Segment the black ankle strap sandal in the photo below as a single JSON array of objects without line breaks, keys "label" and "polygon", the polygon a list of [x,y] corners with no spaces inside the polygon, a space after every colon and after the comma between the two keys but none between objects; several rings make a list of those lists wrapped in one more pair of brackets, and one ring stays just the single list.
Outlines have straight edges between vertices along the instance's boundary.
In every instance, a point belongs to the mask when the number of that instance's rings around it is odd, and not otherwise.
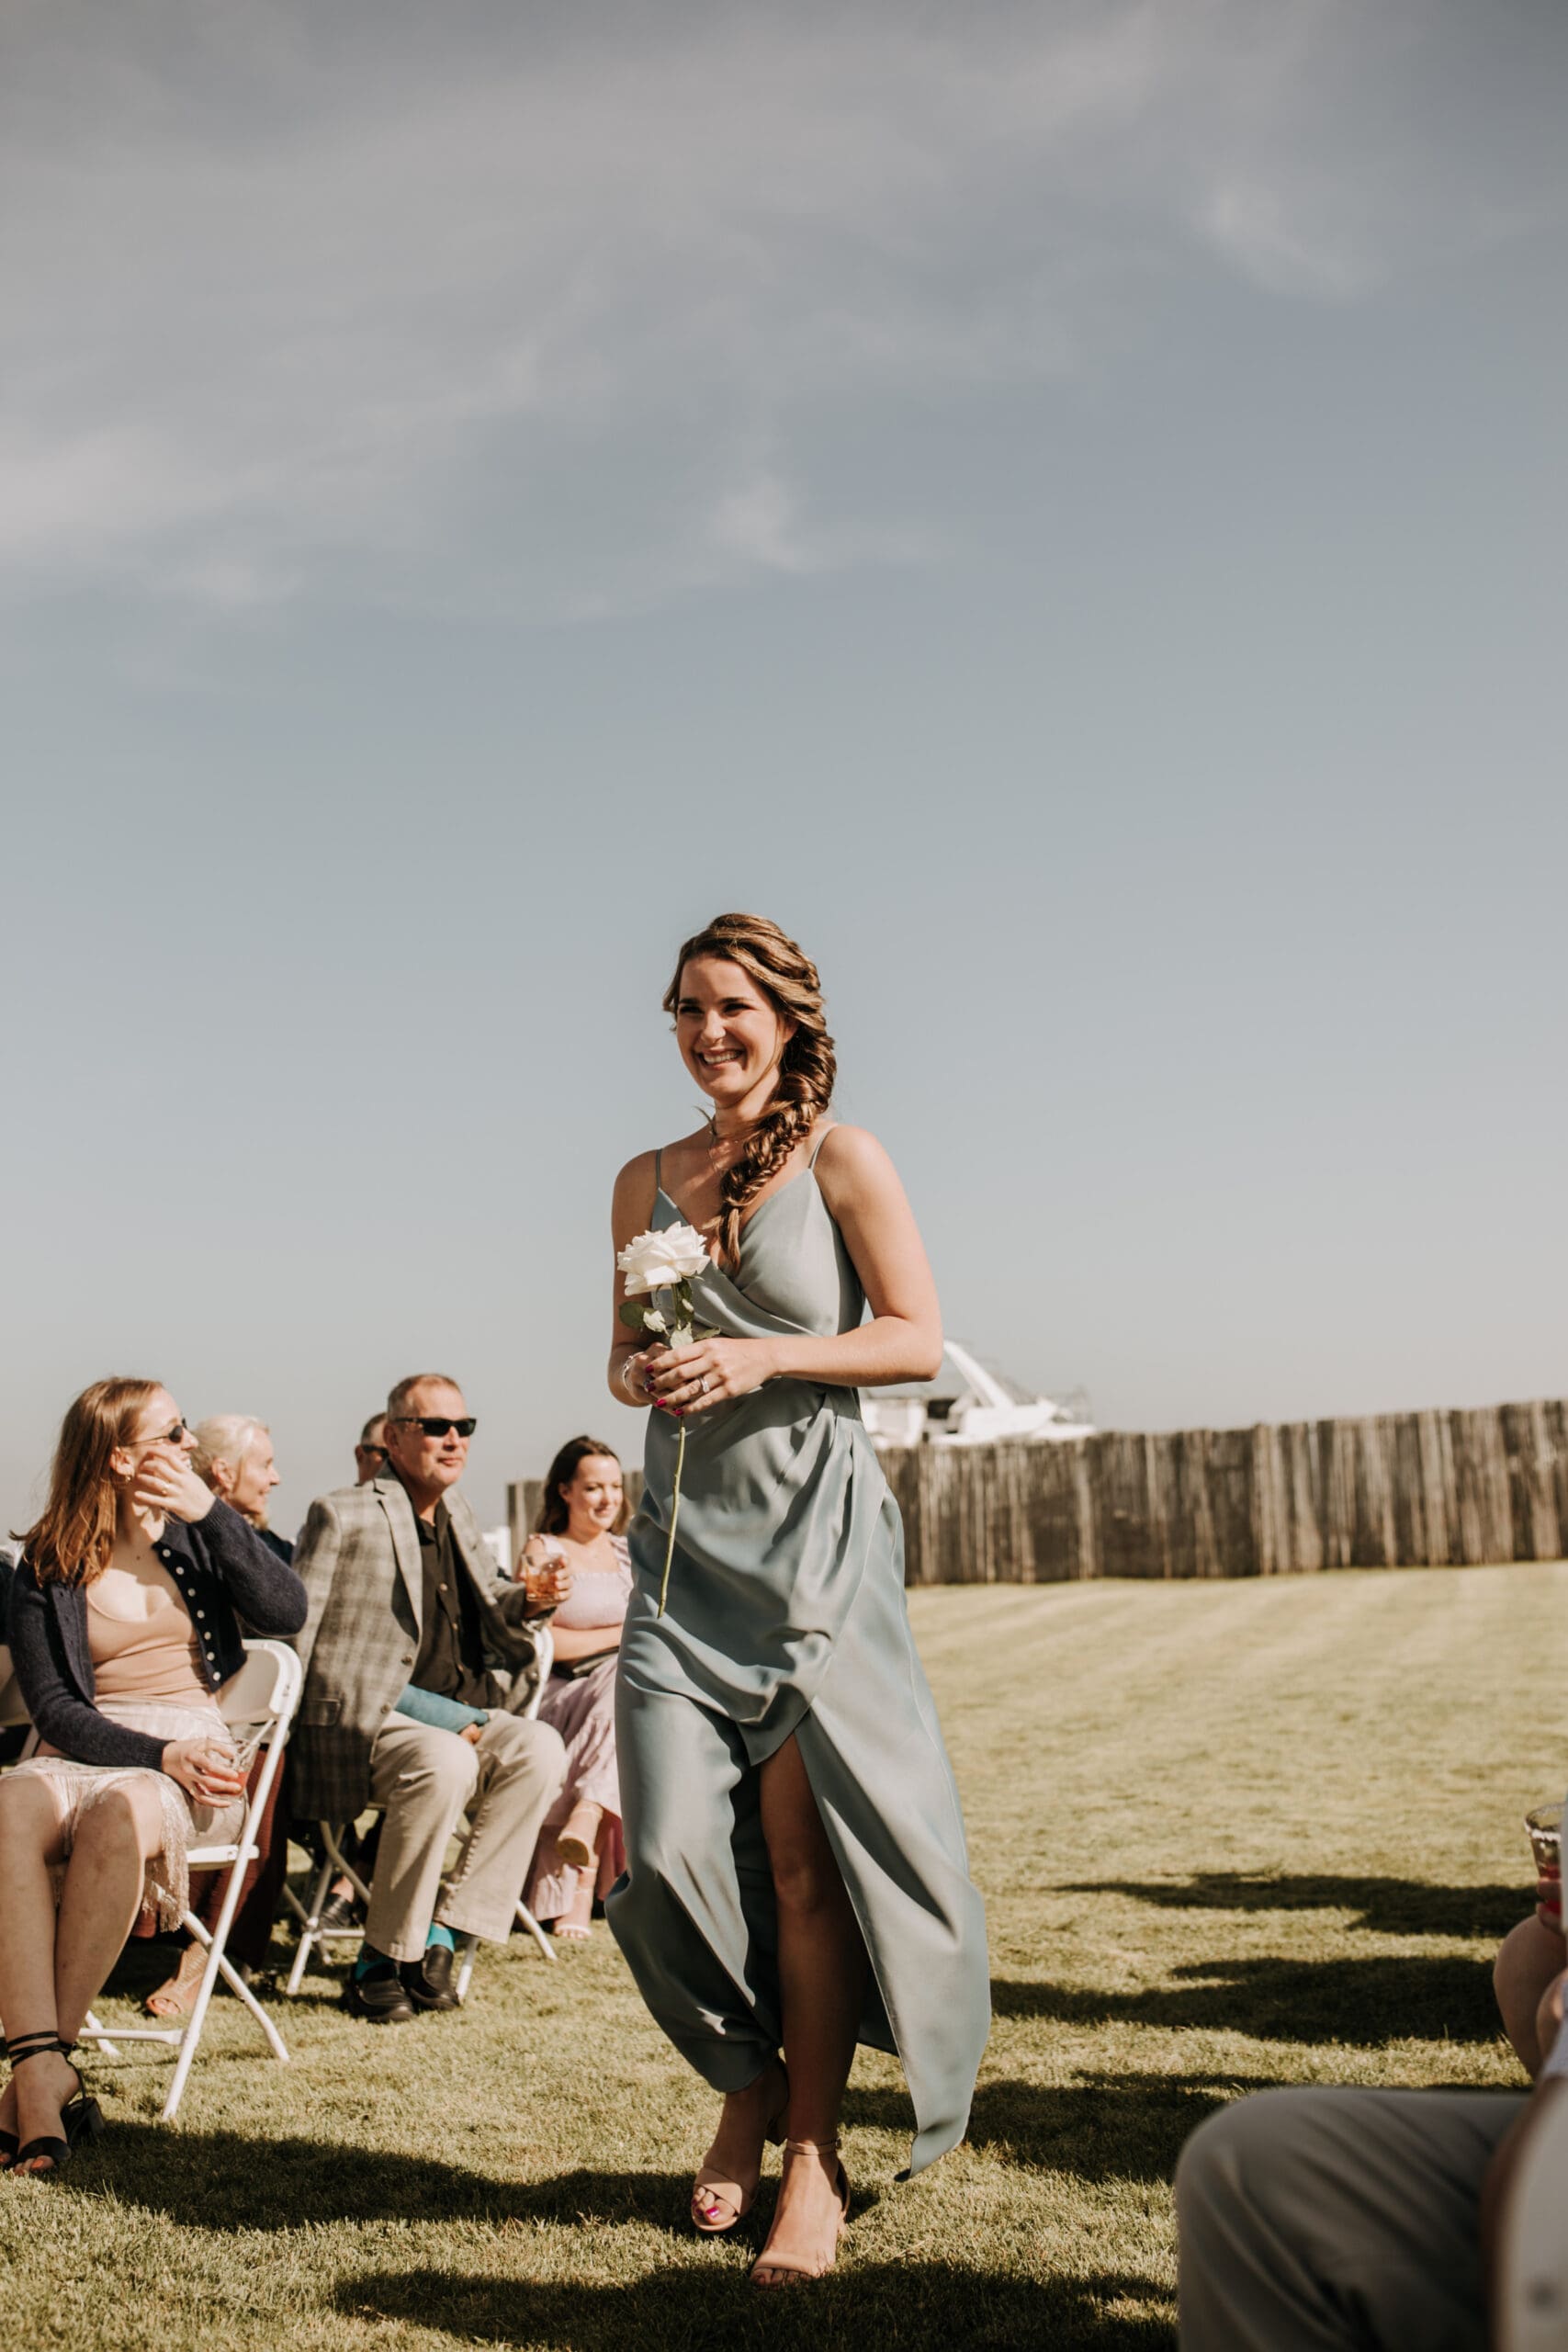
[{"label": "black ankle strap sandal", "polygon": [[[77,2094],[62,2110],[62,2135],[39,2135],[18,2146],[16,2134],[0,2133],[0,2151],[8,2160],[6,2169],[19,2169],[47,2158],[49,2175],[64,2170],[82,2142],[97,2136],[104,2130],[104,2119],[96,2099],[87,2098],[77,2073]],[[68,2058],[73,2046],[62,2041],[57,2032],[51,2030],[13,2037],[4,2046],[14,2074],[18,2064],[40,2054],[54,2053]]]}]

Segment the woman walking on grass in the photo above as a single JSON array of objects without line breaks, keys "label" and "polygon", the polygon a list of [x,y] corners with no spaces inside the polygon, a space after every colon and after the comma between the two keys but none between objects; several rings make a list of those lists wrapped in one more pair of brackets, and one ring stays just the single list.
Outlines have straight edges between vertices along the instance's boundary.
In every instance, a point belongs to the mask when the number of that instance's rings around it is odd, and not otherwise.
[{"label": "woman walking on grass", "polygon": [[[626,1165],[615,1186],[616,1252],[645,1230],[688,1223],[706,1237],[711,1261],[692,1284],[701,1333],[681,1351],[643,1346],[617,1322],[609,1384],[621,1401],[649,1406],[643,1506],[628,1534],[637,1582],[623,1634],[616,1726],[629,1871],[607,1904],[610,1922],[655,2018],[724,2101],[694,2193],[693,2221],[705,2233],[732,2228],[755,2200],[765,2139],[784,2139],[784,2179],[755,2280],[772,2288],[831,2267],[850,2195],[838,2152],[839,2110],[857,2041],[898,2054],[916,2109],[915,2171],[962,2139],[989,2020],[983,1906],[968,1874],[958,1796],[907,1619],[901,1525],[860,1415],[857,1389],[934,1374],[942,1351],[938,1303],[920,1238],[893,1166],[873,1136],[829,1121],[835,1063],[816,967],[773,923],[729,914],[683,944],[666,1000],[685,1068],[714,1106],[698,1131]],[[660,1615],[680,1430],[686,1438],[666,1611]]]}]

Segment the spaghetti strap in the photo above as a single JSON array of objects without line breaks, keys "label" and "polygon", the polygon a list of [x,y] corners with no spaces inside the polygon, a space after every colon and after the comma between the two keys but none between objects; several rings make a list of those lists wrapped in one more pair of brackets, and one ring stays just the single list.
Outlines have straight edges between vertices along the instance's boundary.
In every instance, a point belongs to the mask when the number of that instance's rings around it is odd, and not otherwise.
[{"label": "spaghetti strap", "polygon": [[813,1169],[823,1143],[838,1122],[829,1120],[824,1123],[819,1123],[818,1131],[814,1137],[807,1164],[807,1170]]}]

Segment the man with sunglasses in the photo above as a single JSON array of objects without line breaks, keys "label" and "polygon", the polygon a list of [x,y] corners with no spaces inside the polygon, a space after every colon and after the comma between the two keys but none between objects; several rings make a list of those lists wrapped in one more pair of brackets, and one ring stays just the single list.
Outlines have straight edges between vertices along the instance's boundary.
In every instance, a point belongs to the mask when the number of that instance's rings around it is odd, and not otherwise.
[{"label": "man with sunglasses", "polygon": [[356,1484],[365,1485],[381,1474],[389,1458],[385,1438],[386,1414],[380,1411],[367,1420],[355,1448]]},{"label": "man with sunglasses", "polygon": [[[507,1938],[541,1823],[564,1780],[565,1750],[554,1729],[521,1715],[538,1674],[531,1624],[556,1604],[530,1608],[525,1587],[499,1578],[472,1510],[458,1491],[475,1422],[455,1381],[427,1373],[400,1382],[389,1397],[384,1435],[387,1461],[378,1475],[313,1503],[294,1561],[310,1599],[299,1645],[306,1680],[288,1757],[294,1813],[342,1826],[373,1805],[382,1816],[364,1945],[344,2000],[350,2012],[374,2022],[405,2022],[419,2009],[451,2008],[455,1937]],[[467,1814],[468,1824],[456,1868],[442,1881],[447,1842]]]}]

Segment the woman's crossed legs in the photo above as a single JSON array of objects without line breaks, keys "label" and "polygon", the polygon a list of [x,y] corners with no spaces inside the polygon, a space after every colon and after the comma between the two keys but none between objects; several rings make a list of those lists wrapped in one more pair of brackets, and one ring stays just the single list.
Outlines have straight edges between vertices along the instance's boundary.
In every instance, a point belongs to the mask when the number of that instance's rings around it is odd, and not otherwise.
[{"label": "woman's crossed legs", "polygon": [[[81,1815],[57,1909],[50,1871],[64,1860],[62,1809],[57,1791],[42,1777],[20,1773],[0,1780],[0,1882],[6,1898],[0,1909],[0,2022],[8,2040],[52,2030],[68,2045],[74,2038],[126,1940],[141,1906],[146,1863],[163,1842],[162,1811],[154,1779],[128,1781],[105,1792]],[[0,2128],[14,2132],[24,2145],[35,2137],[59,2135],[62,2109],[79,2086],[75,2070],[62,2055],[45,2053],[15,2071],[0,2100]]]}]

